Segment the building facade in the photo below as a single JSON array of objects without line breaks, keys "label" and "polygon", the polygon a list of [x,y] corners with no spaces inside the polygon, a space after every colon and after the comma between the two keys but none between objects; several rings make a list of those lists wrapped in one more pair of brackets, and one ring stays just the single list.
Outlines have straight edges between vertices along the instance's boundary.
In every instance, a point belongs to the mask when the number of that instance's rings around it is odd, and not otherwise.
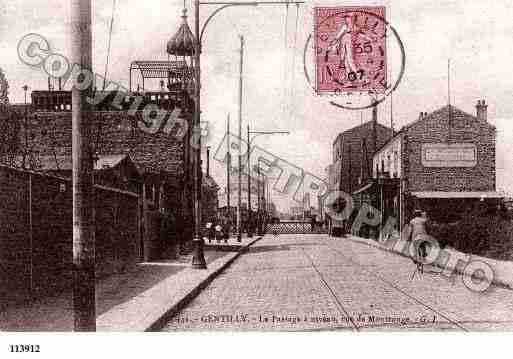
[{"label": "building facade", "polygon": [[471,115],[453,106],[445,106],[431,113],[421,113],[418,119],[406,126],[374,154],[372,161],[373,179],[352,193],[356,203],[366,202],[379,209],[382,214],[381,224],[386,222],[391,216],[397,220],[397,229],[401,230],[410,219],[414,209],[425,211],[432,220],[439,223],[453,222],[461,219],[466,211],[483,204],[495,206],[502,195],[496,192],[495,151],[496,128],[487,121],[487,106],[484,100],[478,100],[476,107],[476,115]]},{"label": "building facade", "polygon": [[349,193],[356,189],[369,178],[371,177],[370,168],[372,157],[376,150],[385,144],[390,138],[392,134],[391,129],[376,122],[378,120],[372,120],[361,125],[350,129],[339,134],[335,140],[332,147],[332,156],[333,160],[329,168],[329,188],[336,189]]}]

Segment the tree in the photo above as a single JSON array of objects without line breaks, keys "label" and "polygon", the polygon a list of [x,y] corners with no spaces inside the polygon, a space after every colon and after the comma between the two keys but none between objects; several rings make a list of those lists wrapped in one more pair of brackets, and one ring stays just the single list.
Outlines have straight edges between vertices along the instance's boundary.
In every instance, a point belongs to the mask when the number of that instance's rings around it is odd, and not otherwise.
[{"label": "tree", "polygon": [[9,103],[8,92],[9,85],[4,73],[2,69],[0,67],[0,104],[7,104]]}]

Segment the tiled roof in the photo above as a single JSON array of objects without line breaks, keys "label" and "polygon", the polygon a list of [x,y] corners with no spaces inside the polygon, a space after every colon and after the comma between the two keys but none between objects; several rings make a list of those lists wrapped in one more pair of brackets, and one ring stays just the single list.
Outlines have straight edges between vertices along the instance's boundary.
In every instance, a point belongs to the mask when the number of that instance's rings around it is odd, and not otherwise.
[{"label": "tiled roof", "polygon": [[412,127],[419,123],[427,120],[436,119],[443,119],[451,117],[451,119],[465,119],[477,121],[484,123],[490,127],[496,128],[488,122],[482,120],[473,115],[466,112],[458,108],[451,105],[447,105],[430,113],[403,127],[400,132],[404,130]]}]

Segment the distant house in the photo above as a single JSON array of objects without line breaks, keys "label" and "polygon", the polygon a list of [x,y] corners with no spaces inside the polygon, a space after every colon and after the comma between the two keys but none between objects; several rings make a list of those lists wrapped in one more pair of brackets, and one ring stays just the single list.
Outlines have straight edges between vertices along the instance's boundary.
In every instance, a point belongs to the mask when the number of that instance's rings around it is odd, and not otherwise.
[{"label": "distant house", "polygon": [[347,193],[350,193],[357,188],[370,177],[371,165],[372,157],[377,149],[384,145],[391,137],[392,133],[392,129],[380,124],[375,119],[361,125],[354,127],[343,132],[338,135],[333,143],[332,159],[332,163],[328,168],[328,177],[330,189],[336,190],[341,190]]}]

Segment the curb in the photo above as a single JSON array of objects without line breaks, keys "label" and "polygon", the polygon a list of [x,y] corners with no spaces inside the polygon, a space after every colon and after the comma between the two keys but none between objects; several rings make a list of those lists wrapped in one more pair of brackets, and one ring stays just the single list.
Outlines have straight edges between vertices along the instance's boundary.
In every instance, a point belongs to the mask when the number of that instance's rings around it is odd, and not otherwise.
[{"label": "curb", "polygon": [[242,254],[247,252],[251,246],[263,238],[262,236],[256,238],[240,248],[229,260],[216,270],[210,274],[193,288],[193,289],[170,308],[157,319],[143,331],[159,331],[169,320],[189,303],[219,275],[227,268]]},{"label": "curb", "polygon": [[[412,258],[402,253],[394,250],[384,246],[378,243],[370,243],[366,241],[359,241],[353,238],[355,236],[350,236],[348,237],[342,237],[342,238],[351,240],[352,242],[365,245],[379,249],[383,251],[392,253],[401,256],[405,258]],[[452,271],[463,276],[464,275],[468,277],[469,275],[462,270],[461,266],[451,267],[443,266],[442,264],[435,262],[429,265],[439,268],[443,270],[447,269]],[[501,288],[509,290],[513,290],[512,285],[498,278],[494,275],[491,284]],[[485,262],[494,270],[494,274],[496,272],[495,267],[491,263]],[[470,254],[464,254],[469,257],[469,262],[473,256]],[[355,238],[361,238],[360,236]]]}]

